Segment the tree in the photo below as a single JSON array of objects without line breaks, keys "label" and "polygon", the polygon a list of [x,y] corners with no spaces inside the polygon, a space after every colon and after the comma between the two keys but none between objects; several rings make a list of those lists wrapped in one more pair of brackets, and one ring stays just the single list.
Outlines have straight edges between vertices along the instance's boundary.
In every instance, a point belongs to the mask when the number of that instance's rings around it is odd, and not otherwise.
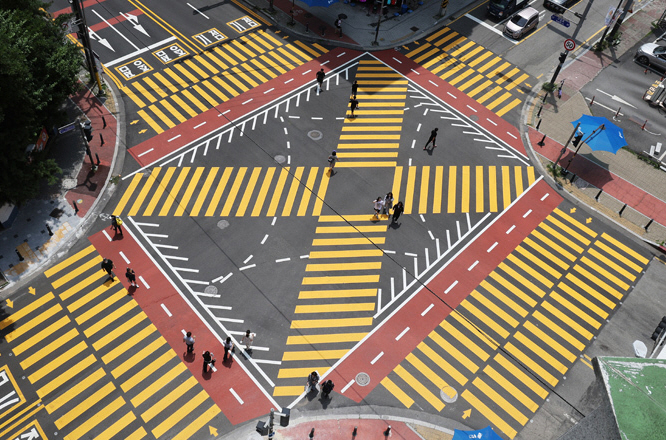
[{"label": "tree", "polygon": [[60,24],[66,17],[53,21],[46,15],[47,4],[39,0],[0,0],[0,99],[0,205],[6,202],[21,203],[38,195],[41,183],[45,179],[52,183],[56,174],[61,172],[53,160],[46,158],[44,154],[37,154],[27,158],[25,151],[27,146],[35,142],[42,127],[49,127],[61,104],[74,90],[77,83],[77,75],[82,65],[82,56],[80,50],[66,39],[64,30]]}]

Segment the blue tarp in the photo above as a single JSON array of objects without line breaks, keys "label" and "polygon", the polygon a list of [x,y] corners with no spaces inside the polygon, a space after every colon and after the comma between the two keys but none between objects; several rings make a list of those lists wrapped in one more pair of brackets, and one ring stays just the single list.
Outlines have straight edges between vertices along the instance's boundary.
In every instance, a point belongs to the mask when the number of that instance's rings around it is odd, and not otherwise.
[{"label": "blue tarp", "polygon": [[483,429],[472,431],[468,431],[454,430],[454,435],[452,440],[503,440],[500,436],[493,431],[492,427],[489,426]]}]

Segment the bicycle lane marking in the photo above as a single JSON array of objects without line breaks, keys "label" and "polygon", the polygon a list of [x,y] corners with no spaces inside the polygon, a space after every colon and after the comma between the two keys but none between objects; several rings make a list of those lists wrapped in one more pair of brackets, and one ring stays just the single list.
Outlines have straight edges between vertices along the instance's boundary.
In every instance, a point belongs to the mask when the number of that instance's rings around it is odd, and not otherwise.
[{"label": "bicycle lane marking", "polygon": [[[325,376],[342,385],[338,392],[359,403],[420,343],[481,283],[564,199],[540,178],[519,198],[434,275],[416,292],[335,365]],[[363,372],[370,376],[370,383],[364,387],[355,382],[356,375]]]},{"label": "bicycle lane marking", "polygon": [[[109,240],[103,230],[91,236],[89,240],[103,258],[109,258],[121,267],[128,260],[127,265],[135,271],[140,288],[134,291],[133,298],[139,305],[186,366],[231,423],[236,425],[266,414],[273,408],[280,408],[243,365],[236,358],[231,362],[223,363],[222,358],[224,351],[221,337],[214,332],[163,270],[145,250],[126,223],[123,225],[126,233],[121,240]],[[183,339],[182,330],[191,331],[196,337],[195,351],[197,354],[193,360],[183,358],[186,349]],[[204,377],[201,356],[205,350],[215,353],[217,358],[216,371]],[[130,286],[120,270],[117,277],[129,292]]]},{"label": "bicycle lane marking", "polygon": [[143,168],[195,142],[231,124],[236,120],[260,108],[309,83],[314,84],[316,71],[323,67],[327,73],[361,55],[359,51],[338,48],[325,54],[318,58],[302,65],[291,71],[258,86],[196,116],[162,133],[147,140],[128,150],[133,157],[139,164]]}]

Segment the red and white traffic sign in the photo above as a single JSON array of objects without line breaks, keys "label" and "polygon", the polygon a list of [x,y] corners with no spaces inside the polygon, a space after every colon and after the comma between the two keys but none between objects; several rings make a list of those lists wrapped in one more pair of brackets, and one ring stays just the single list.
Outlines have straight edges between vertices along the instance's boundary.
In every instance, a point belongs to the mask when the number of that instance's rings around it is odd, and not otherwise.
[{"label": "red and white traffic sign", "polygon": [[566,39],[564,43],[564,46],[565,50],[570,51],[574,50],[576,46],[575,41],[572,39]]}]

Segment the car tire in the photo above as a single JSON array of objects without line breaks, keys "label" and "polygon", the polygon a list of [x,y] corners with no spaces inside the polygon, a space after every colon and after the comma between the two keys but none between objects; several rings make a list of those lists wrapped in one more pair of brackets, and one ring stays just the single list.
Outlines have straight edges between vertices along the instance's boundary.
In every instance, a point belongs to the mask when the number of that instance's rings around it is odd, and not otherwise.
[{"label": "car tire", "polygon": [[637,58],[637,62],[640,64],[648,66],[650,65],[649,60],[646,56],[641,56]]}]

